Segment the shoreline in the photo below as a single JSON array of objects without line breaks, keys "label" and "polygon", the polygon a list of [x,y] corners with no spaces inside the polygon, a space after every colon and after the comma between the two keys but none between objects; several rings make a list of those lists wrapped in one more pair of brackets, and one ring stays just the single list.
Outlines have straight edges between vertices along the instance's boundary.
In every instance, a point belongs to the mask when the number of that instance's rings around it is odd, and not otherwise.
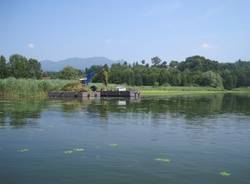
[{"label": "shoreline", "polygon": [[182,95],[199,95],[205,94],[203,95],[210,94],[250,94],[250,91],[246,90],[221,90],[215,91],[217,90],[211,91],[213,90],[209,91],[198,90],[190,91],[177,91],[159,90],[143,90],[145,91],[141,91],[141,96],[165,96]]},{"label": "shoreline", "polygon": [[[63,91],[64,86],[73,83],[79,82],[75,80],[59,80],[61,79],[50,80],[23,79],[9,78],[7,79],[0,79],[0,98],[20,99],[24,98],[29,99],[48,99],[48,93],[54,91]],[[132,90],[140,91],[141,96],[162,96],[171,95],[204,94],[220,94],[218,93],[250,94],[250,87],[246,87],[236,88],[229,90],[222,88],[205,87],[198,86],[194,87],[186,86],[131,86],[123,84],[126,90]],[[102,83],[91,83],[85,88],[90,91],[90,86],[96,86],[98,90],[104,88]],[[108,84],[108,90],[116,90],[116,87],[120,85],[117,84]],[[77,92],[78,87],[75,90],[73,87],[71,91]]]},{"label": "shoreline", "polygon": [[[193,90],[141,90],[140,93],[141,93],[141,97],[147,97],[152,96],[150,97],[157,96],[172,96],[191,95],[202,95],[221,94],[242,94],[244,95],[249,94],[250,96],[250,90],[245,89],[247,90],[239,89],[235,88],[234,90]],[[42,100],[42,99],[46,100],[49,99],[48,94],[46,93],[39,93],[36,95],[28,95],[30,94],[25,95],[21,93],[22,94],[10,95],[2,95],[0,90],[0,99],[19,99],[17,100],[23,99],[27,100],[28,99],[38,99]]]}]

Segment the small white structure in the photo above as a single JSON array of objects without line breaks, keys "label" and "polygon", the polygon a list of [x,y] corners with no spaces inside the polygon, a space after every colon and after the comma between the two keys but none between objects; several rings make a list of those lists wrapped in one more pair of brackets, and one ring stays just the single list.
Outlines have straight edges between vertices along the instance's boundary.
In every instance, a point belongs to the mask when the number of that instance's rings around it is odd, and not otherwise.
[{"label": "small white structure", "polygon": [[126,88],[122,86],[117,86],[116,89],[118,91],[126,91]]},{"label": "small white structure", "polygon": [[88,78],[84,77],[80,79],[79,79],[82,84],[85,85],[87,81],[87,79]]},{"label": "small white structure", "polygon": [[120,106],[125,106],[126,105],[126,101],[124,100],[119,100],[117,104]]}]

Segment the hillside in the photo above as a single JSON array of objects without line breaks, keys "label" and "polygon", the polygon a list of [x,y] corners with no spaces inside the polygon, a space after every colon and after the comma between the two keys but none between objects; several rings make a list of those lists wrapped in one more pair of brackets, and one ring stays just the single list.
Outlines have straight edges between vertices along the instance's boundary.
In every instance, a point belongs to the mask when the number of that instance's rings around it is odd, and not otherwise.
[{"label": "hillside", "polygon": [[89,67],[93,65],[102,65],[106,64],[110,65],[116,61],[114,61],[109,59],[105,57],[99,57],[81,58],[75,57],[73,58],[69,58],[64,60],[54,61],[50,60],[46,60],[40,61],[43,71],[57,71],[61,70],[66,66],[68,65],[81,70],[87,67]]}]

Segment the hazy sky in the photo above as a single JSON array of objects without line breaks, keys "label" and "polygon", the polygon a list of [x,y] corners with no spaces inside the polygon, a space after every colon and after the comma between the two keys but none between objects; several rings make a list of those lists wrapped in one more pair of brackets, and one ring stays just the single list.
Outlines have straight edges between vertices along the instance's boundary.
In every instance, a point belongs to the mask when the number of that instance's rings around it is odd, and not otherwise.
[{"label": "hazy sky", "polygon": [[104,56],[113,59],[124,59],[130,61],[138,61],[144,58],[148,59],[156,55],[168,61],[173,59],[180,60],[192,55],[201,55],[221,61],[234,61],[240,58],[244,60],[250,60],[250,0],[39,0],[0,0],[0,54],[9,55],[15,53],[19,53],[29,57],[34,57],[40,59],[48,59],[57,60],[72,57],[81,57]]}]

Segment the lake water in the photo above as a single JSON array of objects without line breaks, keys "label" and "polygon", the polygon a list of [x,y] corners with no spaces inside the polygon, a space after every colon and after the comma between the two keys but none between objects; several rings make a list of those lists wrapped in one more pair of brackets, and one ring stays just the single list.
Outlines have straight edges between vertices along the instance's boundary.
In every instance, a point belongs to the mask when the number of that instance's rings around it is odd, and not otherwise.
[{"label": "lake water", "polygon": [[136,100],[112,99],[106,100],[66,101],[28,101],[0,100],[0,184],[53,184],[57,183],[64,184],[77,184],[81,183],[96,184],[125,184],[129,183],[136,184],[164,184],[168,183],[175,184],[250,184],[250,95],[243,95],[217,94],[215,95],[158,97],[147,97]]}]

